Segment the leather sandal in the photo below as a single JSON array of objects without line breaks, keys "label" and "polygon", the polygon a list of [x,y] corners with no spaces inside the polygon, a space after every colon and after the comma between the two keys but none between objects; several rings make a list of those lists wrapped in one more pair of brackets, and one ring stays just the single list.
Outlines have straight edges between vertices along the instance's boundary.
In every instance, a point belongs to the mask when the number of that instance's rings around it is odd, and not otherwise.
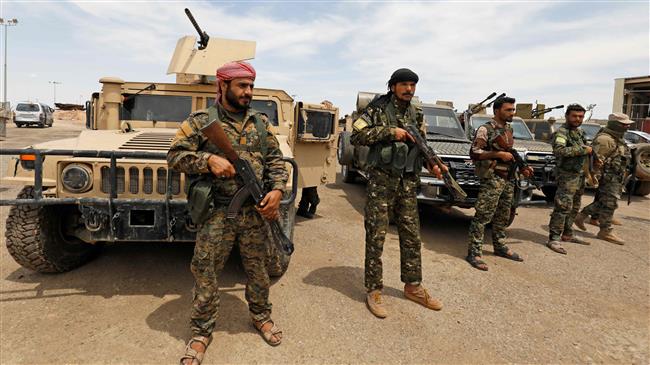
[{"label": "leather sandal", "polygon": [[504,249],[495,249],[493,253],[497,256],[503,257],[514,261],[523,262],[524,260],[517,253],[513,251],[509,253],[508,254],[509,248],[505,247]]},{"label": "leather sandal", "polygon": [[[262,321],[252,321],[254,327],[265,341],[272,346],[278,346],[282,341],[282,331],[277,327],[273,321],[270,318]],[[262,329],[266,323],[271,322],[273,326],[270,330],[264,331]]]},{"label": "leather sandal", "polygon": [[488,271],[488,267],[486,263],[477,257],[481,257],[470,254],[468,254],[467,258],[466,256],[466,261],[472,265],[473,267],[482,271]]},{"label": "leather sandal", "polygon": [[[200,365],[204,357],[206,351],[208,347],[212,340],[212,336],[208,337],[202,336],[193,336],[189,341],[185,349],[185,354],[181,357],[180,361],[180,365],[185,365],[185,360],[191,360],[190,365]],[[204,347],[204,351],[201,352],[196,350],[190,346],[196,342],[201,343]]]},{"label": "leather sandal", "polygon": [[565,249],[561,246],[560,242],[556,240],[552,240],[547,243],[546,246],[555,252],[566,255],[567,253],[566,249]]}]

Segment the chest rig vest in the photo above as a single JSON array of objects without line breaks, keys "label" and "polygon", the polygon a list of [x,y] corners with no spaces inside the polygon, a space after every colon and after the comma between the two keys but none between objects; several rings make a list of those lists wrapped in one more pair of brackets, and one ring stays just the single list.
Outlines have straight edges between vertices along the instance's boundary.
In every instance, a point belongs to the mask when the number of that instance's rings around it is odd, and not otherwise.
[{"label": "chest rig vest", "polygon": [[629,149],[622,138],[615,135],[616,132],[609,131],[608,128],[602,128],[594,138],[594,140],[602,135],[607,136],[604,138],[609,138],[615,141],[616,147],[614,150],[604,157],[603,168],[603,173],[615,174],[623,176],[627,168],[627,164],[631,161],[631,157]]},{"label": "chest rig vest", "polygon": [[[401,176],[405,173],[418,173],[422,170],[423,162],[418,149],[415,145],[397,141],[393,141],[375,144],[371,146],[368,156],[368,166],[377,168],[394,176]],[[408,124],[417,126],[418,110],[410,103],[404,112],[399,111],[395,106],[391,99],[379,106],[377,118],[382,125],[392,128],[405,128]]]},{"label": "chest rig vest", "polygon": [[[487,131],[487,144],[484,150],[487,151],[505,151],[511,149],[514,144],[514,140],[512,127],[507,122],[504,126],[504,128],[494,128],[491,122],[488,122],[483,125]],[[471,157],[474,162],[476,175],[480,178],[486,178],[492,176],[492,170],[496,174],[504,178],[507,177],[509,169],[511,168],[512,162],[505,162],[499,159],[493,159],[479,160],[477,155],[471,152]]]},{"label": "chest rig vest", "polygon": [[[588,156],[586,155],[582,155],[580,156],[573,156],[559,157],[556,164],[556,169],[560,171],[579,174],[583,173],[583,167]],[[562,126],[557,132],[566,136],[566,147],[582,146],[586,145],[586,141],[584,134],[581,130],[571,130]]]}]

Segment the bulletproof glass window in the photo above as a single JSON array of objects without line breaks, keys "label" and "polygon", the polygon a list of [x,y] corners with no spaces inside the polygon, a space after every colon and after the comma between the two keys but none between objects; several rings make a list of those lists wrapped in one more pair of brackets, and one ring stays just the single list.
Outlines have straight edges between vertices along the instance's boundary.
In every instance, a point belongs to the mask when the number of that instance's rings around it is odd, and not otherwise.
[{"label": "bulletproof glass window", "polygon": [[427,127],[427,134],[436,135],[440,135],[455,138],[465,139],[462,127],[453,110],[441,108],[423,107],[424,117]]},{"label": "bulletproof glass window", "polygon": [[120,120],[127,120],[156,121],[169,121],[180,122],[186,119],[192,111],[192,96],[158,95],[125,95],[125,97],[120,112]]},{"label": "bulletproof glass window", "polygon": [[38,104],[33,104],[21,103],[17,105],[15,110],[17,111],[26,112],[39,112],[40,110]]},{"label": "bulletproof glass window", "polygon": [[[250,107],[267,116],[270,123],[274,126],[278,126],[279,124],[278,110],[276,102],[269,100],[257,100],[253,99],[250,104]],[[215,102],[215,98],[211,97],[206,98],[207,107],[213,106]]]},{"label": "bulletproof glass window", "polygon": [[328,111],[324,111],[300,109],[298,115],[298,137],[303,140],[328,140],[334,131],[334,114]]},{"label": "bulletproof glass window", "polygon": [[516,118],[515,117],[511,123],[511,126],[513,130],[513,137],[516,139],[528,140],[532,140],[534,139],[530,131],[523,121],[523,120]]}]

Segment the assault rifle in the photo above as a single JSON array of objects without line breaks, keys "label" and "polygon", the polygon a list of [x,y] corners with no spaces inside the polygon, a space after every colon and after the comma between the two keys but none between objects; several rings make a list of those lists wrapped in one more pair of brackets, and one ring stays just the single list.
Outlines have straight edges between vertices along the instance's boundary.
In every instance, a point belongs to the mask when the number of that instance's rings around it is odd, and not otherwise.
[{"label": "assault rifle", "polygon": [[467,195],[464,191],[452,176],[450,172],[443,170],[446,166],[433,149],[429,146],[421,135],[418,129],[414,125],[410,125],[405,128],[409,134],[415,141],[417,147],[429,165],[433,166],[437,165],[441,170],[444,183],[451,193],[453,200],[458,201],[466,200]]},{"label": "assault rifle", "polygon": [[[202,130],[207,139],[225,153],[228,160],[233,164],[236,171],[236,175],[244,185],[235,193],[227,211],[227,218],[234,219],[239,211],[243,203],[251,196],[255,204],[258,208],[265,196],[263,186],[258,180],[250,164],[247,160],[239,158],[225,133],[221,124],[218,120],[214,120],[209,126]],[[290,239],[285,235],[280,226],[279,222],[276,220],[269,222],[274,243],[281,250],[290,256],[294,250],[294,245]]]},{"label": "assault rifle", "polygon": [[[495,141],[499,146],[502,149],[506,152],[508,152],[513,156],[514,160],[508,171],[508,180],[512,180],[515,176],[515,172],[518,170],[523,173],[523,169],[528,169],[532,175],[533,171],[531,167],[527,164],[518,152],[513,148],[512,143],[508,143],[504,137],[504,135],[498,135],[495,139]],[[533,179],[527,176],[527,180],[538,189],[541,190],[542,186]],[[510,134],[508,139],[513,138]]]},{"label": "assault rifle", "polygon": [[198,49],[201,50],[205,49],[207,47],[209,40],[209,36],[206,32],[202,30],[196,21],[191,12],[188,8],[185,8],[184,10],[187,16],[192,24],[199,35],[200,39],[198,43],[199,43],[199,45]]},{"label": "assault rifle", "polygon": [[631,155],[631,164],[629,170],[629,177],[630,175],[629,181],[627,185],[627,190],[628,195],[627,200],[627,205],[630,205],[631,201],[632,194],[633,194],[636,187],[637,180],[636,173],[636,169],[638,161],[636,157],[636,153],[633,151]]}]

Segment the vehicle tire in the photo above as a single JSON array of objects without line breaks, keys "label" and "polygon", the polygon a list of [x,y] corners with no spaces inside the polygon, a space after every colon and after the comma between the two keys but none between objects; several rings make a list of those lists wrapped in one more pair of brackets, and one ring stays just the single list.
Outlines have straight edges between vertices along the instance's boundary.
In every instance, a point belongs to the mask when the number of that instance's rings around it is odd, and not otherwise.
[{"label": "vehicle tire", "polygon": [[646,181],[650,180],[650,144],[641,144],[636,147],[633,152],[635,154],[635,158],[637,162],[635,172],[636,178],[642,181]]},{"label": "vehicle tire", "polygon": [[40,128],[45,128],[46,124],[44,123],[39,123],[38,126]]},{"label": "vehicle tire", "polygon": [[353,163],[354,157],[354,147],[350,141],[351,133],[348,131],[344,131],[339,134],[338,143],[337,157],[340,165],[348,165]]},{"label": "vehicle tire", "polygon": [[[288,269],[290,262],[291,256],[278,249],[274,244],[269,244],[269,259],[267,265],[267,269],[270,277],[281,277]],[[295,224],[296,207],[292,202],[289,206],[281,207],[281,225],[286,236],[293,241],[293,236]]]},{"label": "vehicle tire", "polygon": [[544,195],[547,202],[553,202],[557,190],[557,186],[543,186],[542,189],[541,189]]},{"label": "vehicle tire", "polygon": [[345,183],[354,183],[356,182],[358,177],[358,173],[356,171],[352,171],[348,165],[341,165],[341,169],[342,181]]},{"label": "vehicle tire", "polygon": [[15,124],[17,128],[20,128],[24,125],[21,123],[15,123]]},{"label": "vehicle tire", "polygon": [[647,196],[650,192],[650,181],[637,181],[636,184],[634,195],[641,196]]},{"label": "vehicle tire", "polygon": [[[94,258],[99,253],[99,247],[95,245],[86,243],[74,237],[66,236],[61,229],[65,223],[64,218],[73,216],[77,209],[75,205],[52,206],[36,206],[20,205],[11,207],[6,223],[6,243],[7,249],[16,262],[26,268],[42,273],[59,273],[68,271],[80,266]],[[18,195],[18,199],[25,199],[34,197],[33,187],[29,186],[24,188]]]}]

